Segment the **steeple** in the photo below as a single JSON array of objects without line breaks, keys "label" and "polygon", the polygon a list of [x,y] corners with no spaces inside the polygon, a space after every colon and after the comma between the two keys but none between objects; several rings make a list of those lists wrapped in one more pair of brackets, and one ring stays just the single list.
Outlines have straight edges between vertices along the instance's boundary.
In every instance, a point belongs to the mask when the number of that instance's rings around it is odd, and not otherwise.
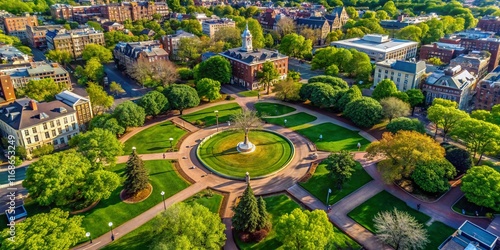
[{"label": "steeple", "polygon": [[242,34],[242,44],[241,51],[250,52],[254,51],[253,50],[252,43],[252,36],[249,30],[248,26],[248,22],[247,21],[246,28]]}]

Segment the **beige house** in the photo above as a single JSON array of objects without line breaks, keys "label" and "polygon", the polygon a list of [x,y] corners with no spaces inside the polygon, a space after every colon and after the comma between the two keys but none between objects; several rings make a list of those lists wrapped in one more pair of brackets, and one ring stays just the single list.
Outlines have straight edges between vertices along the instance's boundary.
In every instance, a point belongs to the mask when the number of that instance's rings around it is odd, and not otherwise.
[{"label": "beige house", "polygon": [[225,27],[236,27],[236,24],[233,20],[225,18],[221,18],[223,19],[218,19],[206,20],[202,21],[202,32],[207,35],[211,38],[214,38],[215,34],[220,28]]},{"label": "beige house", "polygon": [[425,73],[426,69],[426,65],[424,61],[414,62],[390,59],[384,61],[376,63],[374,74],[374,86],[377,86],[379,82],[385,79],[389,79],[393,81],[396,85],[399,91],[405,91],[410,89],[419,88],[422,80],[422,77]]},{"label": "beige house", "polygon": [[97,44],[105,46],[104,35],[102,31],[98,31],[91,28],[83,28],[85,29],[66,30],[64,29],[47,31],[46,36],[46,40],[48,49],[53,50],[57,50],[66,51],[70,52],[74,59],[80,58],[86,45],[91,44]]}]

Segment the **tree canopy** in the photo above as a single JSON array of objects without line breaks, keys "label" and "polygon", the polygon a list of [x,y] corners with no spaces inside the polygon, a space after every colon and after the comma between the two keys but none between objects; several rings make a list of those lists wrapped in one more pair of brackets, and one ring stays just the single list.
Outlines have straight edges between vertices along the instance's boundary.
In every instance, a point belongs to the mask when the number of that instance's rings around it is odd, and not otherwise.
[{"label": "tree canopy", "polygon": [[357,126],[364,127],[371,127],[379,122],[382,117],[382,107],[379,102],[372,98],[366,97],[360,97],[362,98],[349,102],[346,106],[343,114],[354,122]]},{"label": "tree canopy", "polygon": [[129,195],[134,195],[141,191],[146,189],[149,185],[149,175],[147,169],[146,169],[142,160],[136,152],[136,150],[132,150],[132,152],[127,161],[125,171],[124,173],[125,179],[123,186],[125,192]]},{"label": "tree canopy", "polygon": [[416,118],[413,119],[405,117],[400,117],[392,120],[387,124],[386,129],[392,133],[394,134],[401,130],[411,131],[415,131],[420,133],[425,134],[425,130],[424,123],[423,125],[421,121]]},{"label": "tree canopy", "polygon": [[392,80],[388,79],[385,79],[380,82],[377,85],[374,90],[372,94],[372,97],[377,100],[380,100],[384,98],[391,97],[393,94],[398,92],[398,90],[395,84]]},{"label": "tree canopy", "polygon": [[113,112],[113,116],[115,117],[120,125],[125,128],[132,127],[139,127],[143,125],[145,121],[145,115],[146,117],[145,111],[143,108],[136,104],[131,101],[125,101],[117,106]]},{"label": "tree canopy", "polygon": [[383,116],[391,121],[394,117],[395,118],[406,116],[410,114],[410,108],[409,104],[395,97],[387,97],[380,100],[380,103],[382,107],[382,112]]},{"label": "tree canopy", "polygon": [[114,166],[117,156],[122,155],[123,151],[123,146],[121,142],[116,138],[116,134],[108,130],[101,128],[96,128],[92,130],[82,133],[70,139],[70,144],[72,147],[76,147],[77,152],[79,152],[87,158],[92,164],[94,169],[102,169],[106,165]]},{"label": "tree canopy", "polygon": [[204,78],[208,78],[219,82],[223,84],[229,83],[232,73],[232,69],[229,61],[225,58],[221,56],[213,56],[199,64],[199,65],[196,69],[195,77],[195,81],[198,81]]},{"label": "tree canopy", "polygon": [[452,107],[448,107],[438,104],[434,104],[428,108],[427,114],[427,118],[436,125],[436,132],[435,137],[437,133],[437,128],[440,126],[443,130],[443,140],[446,141],[446,135],[455,128],[456,128],[458,123],[462,120],[467,118],[470,116],[466,112]]},{"label": "tree canopy", "polygon": [[479,155],[478,163],[480,162],[484,153],[493,153],[498,152],[500,144],[500,127],[496,125],[483,121],[470,118],[466,118],[458,121],[455,127],[452,131],[451,134],[461,139],[466,145],[469,151],[471,151],[474,159],[478,153]]},{"label": "tree canopy", "polygon": [[267,95],[268,93],[269,95],[271,86],[278,78],[280,76],[278,71],[276,68],[274,63],[270,61],[267,61],[263,63],[261,70],[257,72],[257,75],[259,79],[259,84],[267,88]]},{"label": "tree canopy", "polygon": [[113,55],[111,51],[105,47],[101,45],[97,44],[90,44],[86,45],[82,53],[82,58],[86,61],[90,60],[92,58],[96,58],[101,62],[99,63],[104,63],[111,62],[113,59]]},{"label": "tree canopy", "polygon": [[461,189],[465,194],[467,200],[476,204],[480,206],[488,207],[500,212],[500,173],[494,169],[490,167],[486,166],[476,166],[468,170],[466,175],[462,179],[462,184]]},{"label": "tree canopy", "polygon": [[304,36],[293,33],[284,36],[280,42],[279,51],[284,54],[293,57],[299,58],[303,58],[306,54],[311,52],[312,50],[312,41],[309,39],[305,39],[305,37]]},{"label": "tree canopy", "polygon": [[415,169],[411,176],[414,182],[423,190],[427,192],[434,193],[443,192],[449,189],[450,185],[448,180],[453,178],[456,174],[456,170],[452,164],[445,159],[435,159],[427,161],[422,161],[417,164]]},{"label": "tree canopy", "polygon": [[144,109],[146,115],[149,115],[154,117],[165,111],[169,109],[169,105],[168,100],[163,94],[157,91],[151,91],[146,94],[139,100],[138,105]]},{"label": "tree canopy", "polygon": [[377,236],[381,241],[396,249],[424,249],[428,242],[429,242],[427,233],[422,224],[421,224],[412,216],[406,212],[395,209],[393,210],[380,212],[375,216],[374,220]]},{"label": "tree canopy", "polygon": [[[261,214],[259,212],[259,206],[257,200],[252,191],[250,184],[248,184],[239,202],[234,209],[234,215],[232,219],[233,225],[236,231],[243,232],[249,232],[251,233],[264,228],[267,224],[268,219],[264,218],[261,218]],[[263,220],[267,223],[262,223]]]},{"label": "tree canopy", "polygon": [[351,178],[352,174],[355,170],[357,163],[354,159],[352,155],[347,151],[341,151],[334,153],[330,154],[327,159],[325,159],[323,163],[326,163],[326,167],[330,172],[333,182],[339,190],[341,190],[345,182]]},{"label": "tree canopy", "polygon": [[220,82],[213,80],[209,78],[203,78],[196,82],[196,89],[200,98],[205,98],[209,101],[216,100],[221,98],[221,96],[220,92],[221,86]]},{"label": "tree canopy", "polygon": [[22,92],[27,96],[32,99],[39,101],[39,102],[44,101],[48,102],[54,100],[56,95],[68,87],[63,83],[56,83],[53,78],[44,78],[46,79],[34,80],[30,80],[26,86],[22,88]]},{"label": "tree canopy", "polygon": [[187,85],[174,84],[164,89],[163,93],[167,98],[170,104],[171,109],[175,110],[179,110],[180,114],[182,115],[183,110],[187,108],[198,106],[200,102],[200,99],[195,89]]}]

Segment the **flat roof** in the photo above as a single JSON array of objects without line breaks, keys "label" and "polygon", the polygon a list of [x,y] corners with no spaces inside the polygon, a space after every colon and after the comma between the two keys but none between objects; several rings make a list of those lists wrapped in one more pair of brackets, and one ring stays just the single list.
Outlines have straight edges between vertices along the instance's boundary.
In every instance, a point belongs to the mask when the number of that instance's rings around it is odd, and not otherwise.
[{"label": "flat roof", "polygon": [[462,233],[474,238],[475,239],[486,245],[491,247],[497,241],[498,237],[473,223],[468,221],[465,221],[459,229]]},{"label": "flat roof", "polygon": [[389,41],[380,43],[371,41],[364,40],[361,38],[353,38],[349,39],[331,42],[331,46],[341,45],[356,48],[375,51],[382,52],[389,52],[397,50],[413,45],[417,46],[419,44],[416,42],[407,40],[397,39],[390,39]]}]

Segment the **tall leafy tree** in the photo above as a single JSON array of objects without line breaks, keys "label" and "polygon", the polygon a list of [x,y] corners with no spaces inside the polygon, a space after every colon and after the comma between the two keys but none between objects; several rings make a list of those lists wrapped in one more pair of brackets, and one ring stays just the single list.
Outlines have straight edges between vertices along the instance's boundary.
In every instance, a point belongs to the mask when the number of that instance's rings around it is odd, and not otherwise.
[{"label": "tall leafy tree", "polygon": [[458,174],[462,174],[466,172],[467,170],[473,166],[473,162],[472,158],[470,154],[467,150],[453,146],[451,146],[446,148],[445,147],[446,151],[445,157],[456,169]]},{"label": "tall leafy tree", "polygon": [[286,17],[285,17],[278,20],[277,25],[277,30],[281,36],[282,37],[286,36],[286,35],[294,33],[296,30],[296,26],[294,20],[290,18]]},{"label": "tall leafy tree", "polygon": [[200,58],[201,54],[202,47],[201,46],[201,42],[199,38],[181,38],[179,41],[177,56],[183,60],[192,61],[194,61]]},{"label": "tall leafy tree", "polygon": [[496,125],[486,122],[470,118],[466,118],[459,121],[456,125],[452,132],[452,135],[456,136],[462,140],[467,146],[468,150],[472,152],[474,159],[479,153],[479,158],[477,162],[478,165],[482,158],[485,153],[494,153],[499,151],[500,143],[500,127]]},{"label": "tall leafy tree", "polygon": [[304,36],[293,33],[289,34],[288,34],[283,37],[280,43],[279,51],[284,54],[293,57],[299,58],[303,58],[306,54],[311,52],[312,50],[312,42],[310,39],[306,39]]},{"label": "tall leafy tree", "polygon": [[232,219],[233,226],[236,231],[243,232],[253,232],[260,229],[259,226],[261,218],[260,218],[258,202],[254,195],[250,184],[248,184],[238,204],[234,209],[234,215]]},{"label": "tall leafy tree", "polygon": [[395,209],[392,211],[386,211],[380,212],[375,216],[374,220],[377,236],[381,241],[396,249],[424,249],[429,242],[427,233],[422,224],[421,224],[412,216],[406,212]]},{"label": "tall leafy tree", "polygon": [[388,97],[380,100],[380,103],[382,107],[382,112],[385,118],[389,119],[389,123],[392,119],[409,115],[410,111],[410,106],[405,102],[395,97]]},{"label": "tall leafy tree", "polygon": [[328,47],[324,48],[321,48],[316,51],[313,58],[311,62],[311,69],[314,70],[320,69],[324,69],[331,65],[335,62],[334,56],[338,49],[334,47]]},{"label": "tall leafy tree", "polygon": [[66,85],[62,83],[57,83],[51,78],[44,78],[46,79],[34,80],[30,80],[26,86],[22,90],[26,96],[38,101],[45,101],[49,102],[55,99],[55,95],[66,89]]},{"label": "tall leafy tree", "polygon": [[424,191],[432,193],[443,192],[449,189],[450,185],[448,180],[453,178],[456,174],[456,170],[452,164],[445,159],[434,159],[432,160],[419,162],[411,176],[414,182]]},{"label": "tall leafy tree", "polygon": [[462,184],[461,189],[465,194],[466,199],[480,206],[488,207],[493,209],[496,211],[500,211],[500,173],[494,169],[490,167],[486,166],[476,166],[468,170],[466,175],[462,179]]},{"label": "tall leafy tree", "polygon": [[267,87],[267,94],[270,94],[270,88],[271,86],[276,80],[279,76],[279,73],[275,66],[273,62],[269,61],[266,61],[262,66],[261,70],[257,72],[257,75],[259,79],[259,84],[265,87]]},{"label": "tall leafy tree", "polygon": [[416,118],[412,119],[405,117],[400,117],[392,120],[387,124],[386,129],[392,133],[394,134],[401,130],[410,131],[415,131],[420,133],[425,134],[425,128],[423,123],[419,120]]},{"label": "tall leafy tree", "polygon": [[432,106],[439,105],[446,107],[455,108],[459,107],[458,106],[458,103],[454,101],[449,100],[440,98],[435,98],[432,103]]},{"label": "tall leafy tree", "polygon": [[80,84],[84,85],[89,81],[93,82],[97,82],[101,83],[103,79],[105,74],[103,66],[98,58],[93,57],[88,60],[87,61],[84,68],[79,67],[75,70],[77,75],[80,77],[78,81]]},{"label": "tall leafy tree", "polygon": [[72,138],[70,142],[70,146],[76,147],[77,151],[83,154],[91,163],[95,169],[102,169],[104,165],[108,165],[112,166],[115,164],[117,156],[122,155],[123,151],[123,146],[121,142],[116,138],[116,134],[112,133],[111,131],[100,128],[95,128],[95,129],[80,134]]},{"label": "tall leafy tree", "polygon": [[455,108],[442,106],[442,105],[437,104],[430,107],[429,106],[427,118],[436,125],[436,132],[434,136],[436,138],[438,126],[442,127],[443,131],[443,140],[446,141],[446,135],[451,131],[456,128],[459,122],[464,119],[469,118],[469,115],[464,111]]},{"label": "tall leafy tree", "polygon": [[280,217],[275,227],[276,229],[277,238],[282,242],[285,249],[325,249],[332,240],[334,236],[333,227],[329,221],[326,213],[322,210],[305,211],[297,208],[290,213]]},{"label": "tall leafy tree", "polygon": [[336,105],[337,107],[340,111],[344,111],[347,104],[351,102],[356,100],[361,99],[362,95],[361,91],[358,86],[354,85],[346,92],[342,96],[338,101]]},{"label": "tall leafy tree", "polygon": [[377,100],[380,100],[384,98],[392,96],[394,93],[398,92],[397,88],[393,81],[389,79],[385,79],[380,82],[377,85],[374,90],[372,94],[372,97]]},{"label": "tall leafy tree", "polygon": [[90,129],[102,128],[110,131],[115,135],[120,135],[124,133],[126,129],[119,125],[117,120],[110,114],[102,114],[95,116],[90,122]]},{"label": "tall leafy tree", "polygon": [[259,217],[257,224],[258,225],[257,228],[262,229],[268,228],[271,226],[270,217],[269,213],[267,211],[266,204],[261,195],[257,200],[258,205],[258,209]]},{"label": "tall leafy tree", "polygon": [[116,95],[125,94],[126,92],[118,82],[112,81],[109,86],[109,89],[112,94],[116,96]]},{"label": "tall leafy tree", "polygon": [[83,216],[75,216],[69,217],[69,213],[58,208],[54,208],[48,213],[41,213],[29,216],[28,218],[21,223],[16,223],[15,230],[16,234],[14,240],[11,240],[10,229],[6,228],[1,232],[2,239],[0,249],[4,250],[13,249],[57,249],[64,250],[69,249],[83,239],[86,231],[82,227]]},{"label": "tall leafy tree", "polygon": [[146,115],[149,115],[154,117],[167,110],[168,110],[169,106],[168,99],[161,93],[157,91],[152,91],[150,92],[149,92],[141,98],[138,104],[140,106],[144,109]]},{"label": "tall leafy tree", "polygon": [[83,59],[87,61],[91,59],[92,58],[96,58],[100,61],[98,62],[104,63],[111,62],[113,59],[113,55],[111,51],[107,48],[101,45],[97,44],[90,44],[86,45],[82,53],[82,59]]},{"label": "tall leafy tree", "polygon": [[351,178],[352,174],[355,170],[357,163],[354,159],[352,155],[347,151],[342,151],[330,154],[327,159],[323,162],[326,163],[326,169],[328,169],[335,185],[336,185],[339,190],[341,190],[345,182]]},{"label": "tall leafy tree", "polygon": [[214,56],[199,64],[199,66],[196,70],[195,76],[195,80],[198,81],[203,78],[207,78],[218,81],[223,84],[229,83],[232,73],[232,69],[229,61],[225,58],[221,56]]},{"label": "tall leafy tree", "polygon": [[216,100],[221,98],[220,92],[221,86],[220,82],[213,80],[209,78],[203,78],[197,82],[196,85],[196,89],[200,98],[205,98],[209,100],[209,101]]},{"label": "tall leafy tree", "polygon": [[420,89],[409,89],[411,90],[407,90],[406,93],[408,96],[409,97],[408,102],[410,105],[412,109],[411,113],[412,117],[414,115],[415,107],[423,103],[425,97]]},{"label": "tall leafy tree", "polygon": [[166,88],[163,93],[167,98],[169,102],[171,109],[175,110],[179,110],[180,114],[182,115],[183,110],[187,108],[198,106],[200,102],[198,95],[195,89],[187,85],[174,84]]},{"label": "tall leafy tree", "polygon": [[385,157],[387,159],[383,163],[379,163],[378,167],[382,174],[382,177],[389,183],[404,177],[409,177],[413,172],[418,162],[422,161],[444,159],[444,149],[429,136],[413,131],[400,131],[394,135],[391,133],[384,133],[381,140],[371,143],[366,150],[370,157],[379,156]]},{"label": "tall leafy tree", "polygon": [[156,235],[152,245],[152,249],[198,249],[217,250],[222,248],[225,244],[226,236],[224,232],[226,228],[220,219],[218,215],[211,212],[205,207],[196,203],[190,205],[183,203],[178,203],[169,208],[157,216],[154,222],[154,235]]},{"label": "tall leafy tree", "polygon": [[337,77],[330,76],[324,75],[317,75],[319,76],[315,76],[308,79],[308,83],[312,83],[319,82],[325,83],[331,85],[333,88],[338,89],[348,89],[348,83],[341,78]]},{"label": "tall leafy tree", "polygon": [[120,125],[125,128],[132,127],[138,127],[143,125],[145,121],[145,117],[146,115],[144,109],[131,101],[127,101],[118,105],[113,112],[113,115],[117,120]]},{"label": "tall leafy tree", "polygon": [[343,114],[354,122],[357,126],[364,127],[371,127],[379,122],[382,117],[382,107],[379,102],[372,98],[366,97],[361,97],[361,98],[353,101],[347,104]]},{"label": "tall leafy tree", "polygon": [[134,195],[143,190],[147,188],[149,184],[149,175],[147,169],[146,169],[142,160],[138,155],[135,150],[133,150],[127,162],[124,174],[125,178],[124,185],[123,185],[125,192],[129,195]]},{"label": "tall leafy tree", "polygon": [[299,93],[302,86],[302,84],[291,79],[287,79],[277,82],[274,86],[274,90],[272,91],[276,92],[276,97],[281,100],[286,101],[296,101],[300,100],[300,96]]},{"label": "tall leafy tree", "polygon": [[49,50],[47,54],[46,55],[47,59],[51,60],[64,65],[70,62],[72,58],[72,56],[70,52],[69,51],[57,50]]},{"label": "tall leafy tree", "polygon": [[254,48],[263,48],[265,43],[265,39],[263,33],[262,28],[258,20],[254,19],[250,17],[245,20],[245,22],[237,22],[237,27],[241,30],[245,30],[245,27],[248,22],[248,27],[252,36],[252,44]]},{"label": "tall leafy tree", "polygon": [[422,37],[423,33],[421,28],[415,25],[409,25],[399,30],[395,35],[396,37],[400,39],[409,40],[413,41],[420,42],[420,41]]}]

